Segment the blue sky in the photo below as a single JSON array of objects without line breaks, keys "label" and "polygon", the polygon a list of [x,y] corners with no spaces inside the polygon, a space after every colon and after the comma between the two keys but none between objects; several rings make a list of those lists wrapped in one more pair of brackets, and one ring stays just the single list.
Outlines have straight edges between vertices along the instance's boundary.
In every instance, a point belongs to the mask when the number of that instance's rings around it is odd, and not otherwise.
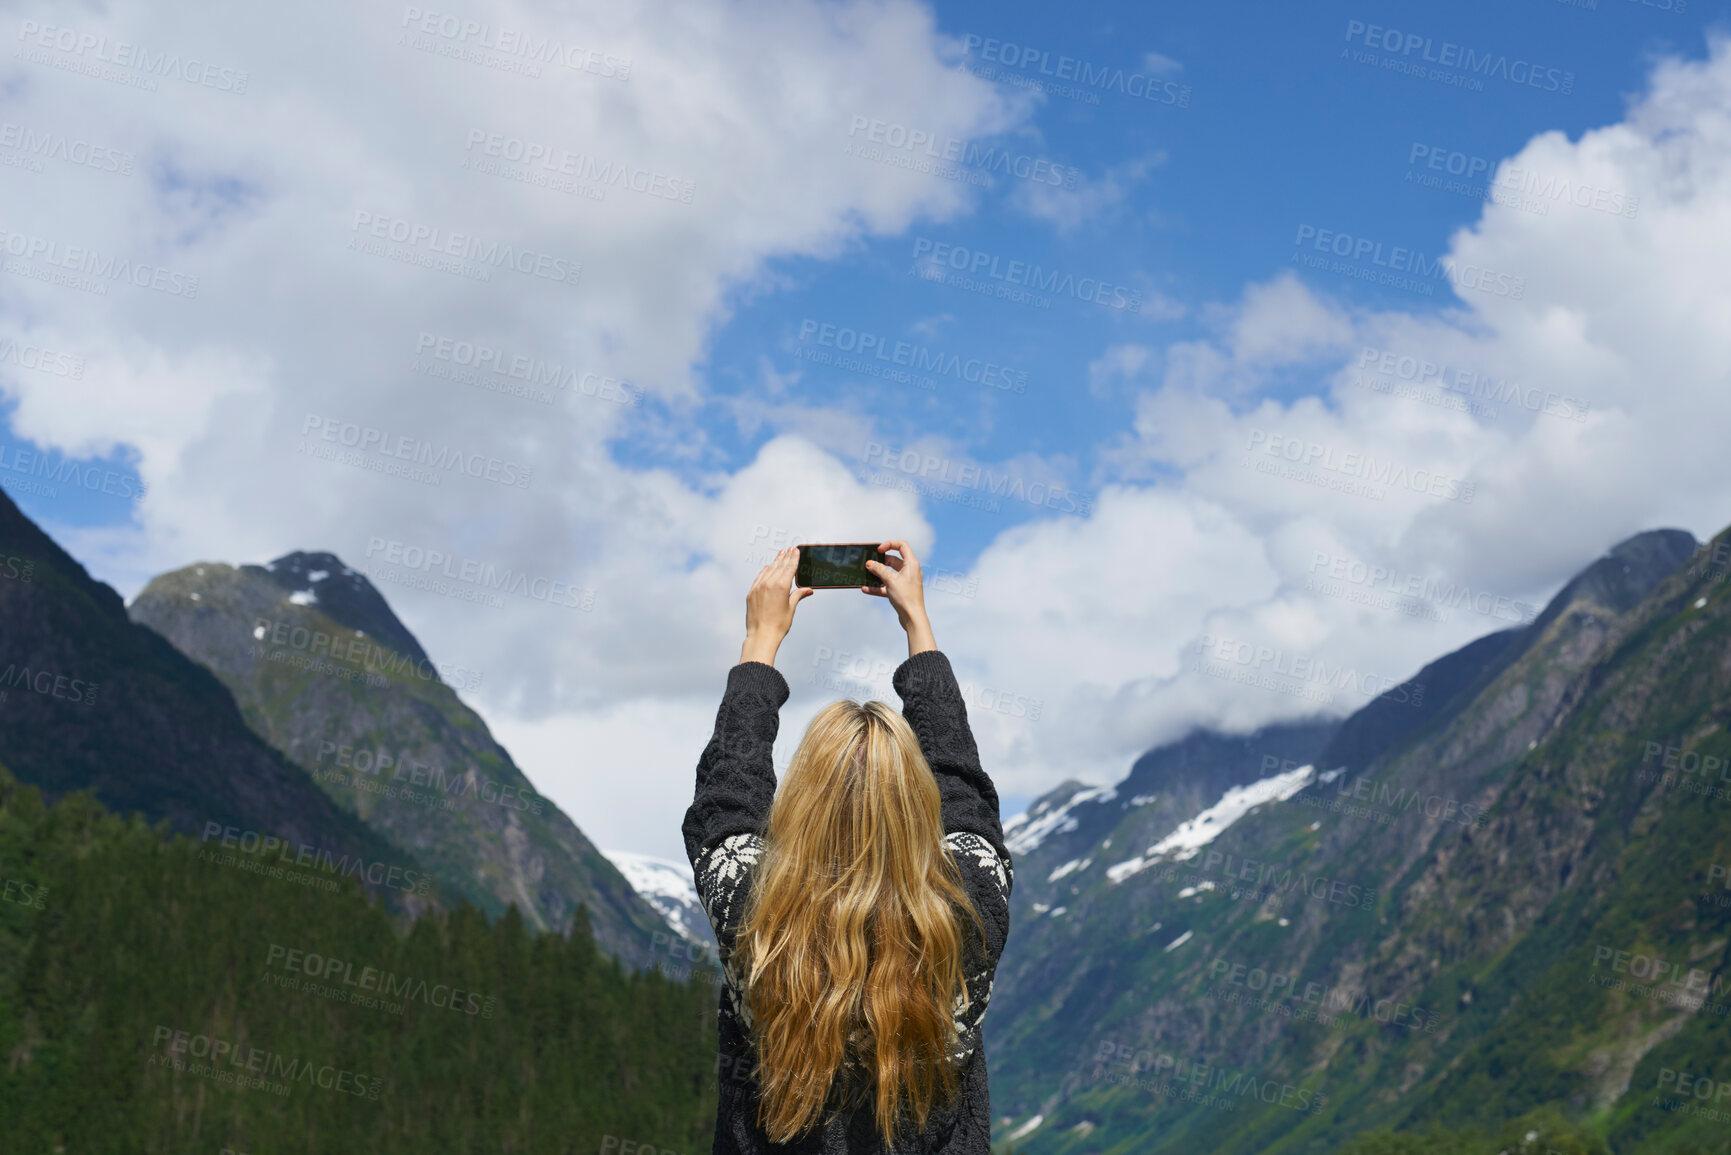
[{"label": "blue sky", "polygon": [[[519,600],[485,610],[384,576],[388,598],[433,654],[490,675],[471,698],[537,783],[606,845],[676,857],[679,801],[739,642],[742,594],[774,539],[910,536],[944,582],[929,598],[940,641],[964,678],[1008,813],[1066,777],[1112,782],[1142,750],[1199,724],[1241,730],[1304,713],[1315,700],[1197,672],[1202,638],[1230,638],[1343,664],[1354,685],[1328,712],[1509,620],[1492,612],[1413,615],[1316,576],[1363,563],[1512,602],[1539,602],[1611,543],[1660,524],[1713,534],[1731,518],[1713,430],[1726,427],[1724,275],[1731,239],[1718,224],[1731,57],[1710,47],[1723,7],[1652,3],[1006,6],[793,0],[735,10],[677,0],[560,9],[478,0],[463,12],[631,61],[629,71],[468,63],[417,6],[362,12],[315,2],[296,21],[130,0],[101,13],[25,5],[0,82],[0,172],[9,263],[0,280],[0,476],[21,507],[129,598],[154,574],[199,561],[260,562],[298,548],[374,563],[378,541],[415,543],[592,589],[595,610],[565,615]],[[887,695],[900,640],[880,603],[810,598],[779,662],[794,688],[778,758],[817,706],[839,693]],[[508,487],[452,476],[437,488],[306,454],[325,423],[386,430],[531,467],[533,485]],[[486,282],[353,245],[380,218],[583,262],[573,285],[496,270]],[[466,386],[426,350],[435,341],[483,344],[635,387],[532,399]],[[1467,411],[1458,397],[1362,372],[1367,348],[1590,399],[1589,409]],[[137,40],[245,74],[247,85],[93,77],[44,27]],[[45,238],[198,279],[198,292],[58,284],[30,246]],[[668,196],[618,186],[555,189],[510,158],[524,143],[650,172]],[[956,371],[897,381],[835,364],[860,338]],[[20,452],[80,463],[79,486],[20,483]],[[1064,290],[1011,301],[957,284],[960,264],[990,293],[1036,269]],[[1426,483],[1366,491],[1347,475],[1372,457]],[[1432,274],[1443,259],[1519,292],[1477,292]],[[1025,496],[982,510],[979,479]],[[42,154],[60,140],[122,165]],[[1583,208],[1546,194],[1561,181],[1598,199]],[[892,489],[928,469],[957,483]],[[1462,55],[1490,62],[1472,86]]]},{"label": "blue sky", "polygon": [[[1304,223],[1440,254],[1454,230],[1477,220],[1483,202],[1406,181],[1408,172],[1449,178],[1449,165],[1505,158],[1540,131],[1580,132],[1620,118],[1653,53],[1702,50],[1702,18],[1611,0],[1592,11],[1560,3],[1528,0],[1508,5],[1342,4],[1121,5],[1062,10],[1043,5],[936,5],[939,28],[949,36],[1000,40],[993,62],[974,44],[968,62],[1038,79],[1040,62],[1005,69],[1007,45],[1043,53],[1049,71],[1066,55],[1095,68],[1147,74],[1149,52],[1178,64],[1156,75],[1188,88],[1188,108],[1101,91],[1099,105],[1048,97],[1032,121],[1038,138],[990,138],[1081,170],[1090,181],[1145,165],[1118,204],[1065,232],[1011,204],[1016,181],[979,194],[974,212],[952,224],[912,229],[914,235],[1143,287],[1188,308],[1183,317],[1147,317],[1062,298],[1044,310],[908,280],[910,237],[865,240],[839,259],[778,262],[784,288],[748,294],[713,340],[703,371],[715,400],[759,391],[764,358],[784,375],[804,371],[794,392],[814,402],[864,408],[908,435],[936,431],[965,442],[981,459],[1001,460],[1029,450],[1075,461],[1067,484],[1087,492],[1096,480],[1091,449],[1130,424],[1132,398],[1123,390],[1089,391],[1087,366],[1106,345],[1130,341],[1159,346],[1207,332],[1198,313],[1291,266],[1295,235]],[[905,385],[876,388],[861,376],[805,363],[794,354],[806,319],[829,322],[967,357],[991,355],[1026,372],[1029,388],[1022,396],[964,385],[927,392]],[[1407,78],[1340,59],[1353,20],[1431,37],[1493,54],[1574,72],[1574,91],[1567,95],[1493,80],[1482,93]],[[943,542],[941,564],[965,568],[1007,522],[1043,516],[1026,503],[995,514],[934,501],[926,509]],[[1337,297],[1416,313],[1453,303],[1307,270],[1300,275]],[[746,432],[719,418],[709,424],[715,458],[688,463],[686,478],[748,461],[770,430]],[[622,462],[664,464],[659,452],[626,436],[616,446]],[[1274,386],[1277,395],[1318,390],[1314,375]]]}]

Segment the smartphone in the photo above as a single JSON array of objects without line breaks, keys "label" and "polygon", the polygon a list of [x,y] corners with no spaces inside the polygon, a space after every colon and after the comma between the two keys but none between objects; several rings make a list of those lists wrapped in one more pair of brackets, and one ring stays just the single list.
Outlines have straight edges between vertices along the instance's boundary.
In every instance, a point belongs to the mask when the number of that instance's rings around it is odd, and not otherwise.
[{"label": "smartphone", "polygon": [[800,544],[795,579],[796,585],[803,588],[853,588],[882,585],[882,580],[865,566],[867,560],[889,565],[886,556],[874,543],[827,544]]}]

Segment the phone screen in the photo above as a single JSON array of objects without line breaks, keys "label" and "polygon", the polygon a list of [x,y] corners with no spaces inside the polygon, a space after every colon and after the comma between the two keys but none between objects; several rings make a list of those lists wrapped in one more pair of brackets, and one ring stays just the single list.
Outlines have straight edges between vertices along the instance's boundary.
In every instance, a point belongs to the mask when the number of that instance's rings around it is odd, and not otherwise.
[{"label": "phone screen", "polygon": [[796,585],[806,588],[838,588],[882,585],[880,579],[866,568],[865,562],[871,560],[886,564],[885,555],[872,543],[852,543],[848,544],[812,544],[799,546],[800,554],[795,577]]}]

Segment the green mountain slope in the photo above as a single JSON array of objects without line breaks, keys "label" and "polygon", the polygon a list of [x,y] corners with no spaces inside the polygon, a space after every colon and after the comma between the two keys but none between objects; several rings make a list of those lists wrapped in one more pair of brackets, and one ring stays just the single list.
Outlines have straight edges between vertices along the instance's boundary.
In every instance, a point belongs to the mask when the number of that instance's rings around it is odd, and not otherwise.
[{"label": "green mountain slope", "polygon": [[[259,739],[242,718],[230,693],[207,669],[188,659],[156,633],[131,621],[117,592],[88,573],[0,493],[0,756],[20,779],[55,799],[73,790],[89,790],[111,810],[167,820],[175,830],[220,844],[252,832],[251,855],[261,862],[308,847],[325,875],[354,869],[399,910],[420,910],[437,892],[418,885],[422,868],[411,852],[398,847],[338,807],[296,767]],[[262,839],[276,840],[267,855]]]},{"label": "green mountain slope", "polygon": [[[1449,656],[1412,680],[1461,686],[1439,712],[1369,742],[1349,718],[1316,765],[1333,771],[1283,800],[1257,805],[1194,854],[1148,855],[1149,841],[1098,847],[1094,865],[1070,872],[1069,951],[1042,961],[1064,984],[1007,998],[1020,1012],[992,1024],[994,1105],[1016,1145],[1032,1152],[1333,1152],[1367,1129],[1471,1129],[1429,1149],[1475,1151],[1519,1119],[1559,1151],[1602,1140],[1615,1152],[1674,1150],[1672,1144],[1708,1140],[1723,1150],[1724,1123],[1683,1109],[1702,1078],[1731,1083],[1731,1049],[1720,1014],[1667,1001],[1632,972],[1635,958],[1664,958],[1710,993],[1725,965],[1727,907],[1717,905],[1731,851],[1731,801],[1698,793],[1701,773],[1662,784],[1664,756],[1731,759],[1720,725],[1731,706],[1731,612],[1723,572],[1683,564],[1692,541],[1673,532],[1639,536],[1589,568],[1516,637]],[[1330,766],[1345,741],[1354,753]]]},{"label": "green mountain slope", "polygon": [[412,849],[440,877],[491,917],[514,903],[535,929],[569,929],[580,904],[586,907],[596,942],[631,965],[678,967],[685,952],[670,951],[672,929],[558,807],[539,794],[456,691],[477,684],[480,672],[431,660],[364,575],[349,569],[335,555],[293,553],[262,567],[202,563],[158,576],[134,600],[129,613],[214,673],[233,694],[249,724],[339,804],[395,843]]},{"label": "green mountain slope", "polygon": [[421,916],[403,935],[352,880],[328,893],[208,862],[206,845],[118,818],[79,792],[49,808],[0,767],[0,1055],[0,1145],[5,1151],[129,1155],[139,1152],[571,1153],[619,1150],[624,1141],[679,1153],[707,1150],[715,1111],[715,991],[704,974],[678,985],[653,972],[632,974],[597,950],[580,916],[570,936],[535,933],[512,911],[489,926],[471,907]]}]

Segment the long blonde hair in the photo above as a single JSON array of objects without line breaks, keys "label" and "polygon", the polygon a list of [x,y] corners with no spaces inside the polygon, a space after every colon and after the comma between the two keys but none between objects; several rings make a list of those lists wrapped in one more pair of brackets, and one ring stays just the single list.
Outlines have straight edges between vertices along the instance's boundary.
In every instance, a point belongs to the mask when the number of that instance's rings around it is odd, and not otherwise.
[{"label": "long blonde hair", "polygon": [[906,720],[883,701],[843,701],[824,707],[809,725],[772,803],[762,860],[748,896],[735,951],[744,980],[760,1079],[759,1123],[774,1142],[787,1142],[819,1123],[838,1071],[846,1066],[861,1074],[852,1091],[875,1090],[875,1120],[889,1143],[896,1141],[902,1104],[910,1109],[916,1130],[923,1130],[934,1105],[956,1094],[954,999],[967,997],[962,974],[962,911],[980,923],[943,836],[940,789]]}]

